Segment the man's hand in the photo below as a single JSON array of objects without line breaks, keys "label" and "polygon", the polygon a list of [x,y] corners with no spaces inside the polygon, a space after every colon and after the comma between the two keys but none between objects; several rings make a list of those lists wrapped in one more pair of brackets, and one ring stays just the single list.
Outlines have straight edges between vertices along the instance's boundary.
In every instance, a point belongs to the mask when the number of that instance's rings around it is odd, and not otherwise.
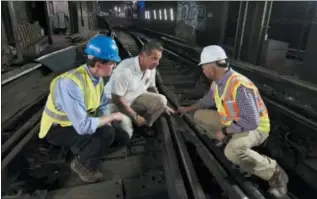
[{"label": "man's hand", "polygon": [[138,127],[143,126],[146,122],[146,120],[144,119],[145,118],[139,115],[137,115],[135,119],[135,122]]},{"label": "man's hand", "polygon": [[225,137],[225,135],[221,132],[223,131],[217,131],[216,136],[216,137],[219,142],[223,142]]},{"label": "man's hand", "polygon": [[192,106],[189,106],[185,107],[179,107],[177,111],[176,112],[176,113],[180,113],[181,116],[188,112],[190,112],[192,108],[190,107]]},{"label": "man's hand", "polygon": [[123,119],[123,114],[119,112],[115,113],[113,113],[109,115],[105,115],[101,117],[100,116],[100,121],[98,127],[100,127],[106,125],[111,125],[111,122],[120,121]]},{"label": "man's hand", "polygon": [[165,111],[166,114],[170,115],[175,113],[175,111],[171,108],[168,106],[166,106]]},{"label": "man's hand", "polygon": [[121,121],[123,118],[123,114],[120,112],[115,112],[117,113],[113,113],[109,116],[111,116],[112,121]]}]

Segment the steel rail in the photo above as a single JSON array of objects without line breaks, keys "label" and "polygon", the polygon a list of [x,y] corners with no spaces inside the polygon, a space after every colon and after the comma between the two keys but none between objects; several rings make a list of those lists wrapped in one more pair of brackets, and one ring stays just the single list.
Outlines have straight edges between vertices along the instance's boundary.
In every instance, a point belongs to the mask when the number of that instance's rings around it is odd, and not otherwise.
[{"label": "steel rail", "polygon": [[[166,119],[161,117],[159,120],[159,124],[161,124],[156,127],[159,133],[163,134],[164,146],[165,144],[163,156],[166,158],[163,158],[164,171],[165,177],[168,180],[166,181],[169,197],[170,198],[180,198],[185,199],[189,198],[188,195],[183,178],[180,171],[179,165],[177,161],[176,151],[175,151],[172,140],[171,135]],[[128,49],[125,47],[116,34],[111,35],[115,35],[115,39],[118,45],[124,50],[127,57],[132,57],[132,56]]]},{"label": "steel rail", "polygon": [[[203,144],[200,143],[198,148],[197,149],[198,154],[200,155],[202,159],[205,163],[208,168],[222,188],[231,198],[243,199],[247,199],[248,198],[238,186],[233,184],[232,183],[228,178],[230,178],[223,167],[220,165],[216,159]],[[161,78],[157,72],[157,82],[157,86],[160,92],[164,94],[168,99],[172,103],[171,99],[162,88],[164,86]],[[261,195],[262,194],[258,194],[251,198],[263,199],[266,198]],[[173,102],[172,105],[174,105]]]}]

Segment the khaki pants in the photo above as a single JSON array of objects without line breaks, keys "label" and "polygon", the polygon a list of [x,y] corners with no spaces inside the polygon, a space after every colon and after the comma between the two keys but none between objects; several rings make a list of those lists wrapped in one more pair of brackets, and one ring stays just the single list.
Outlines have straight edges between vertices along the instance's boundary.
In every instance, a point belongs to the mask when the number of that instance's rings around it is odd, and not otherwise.
[{"label": "khaki pants", "polygon": [[[157,119],[164,111],[167,104],[167,100],[165,96],[160,94],[150,92],[146,92],[141,95],[135,99],[131,105],[131,108],[134,110],[140,115],[145,118],[147,126],[151,127],[152,125]],[[134,129],[133,128],[133,121],[126,115],[124,115],[124,117],[120,124],[121,128],[126,131],[129,135],[131,137]],[[108,107],[110,111],[110,113],[119,112],[119,109],[113,104],[109,104]]]},{"label": "khaki pants", "polygon": [[[274,174],[276,165],[276,161],[251,149],[253,147],[261,145],[268,137],[268,133],[262,133],[256,130],[233,134],[230,140],[225,148],[224,154],[231,162],[241,167],[247,171],[265,180],[269,180]],[[215,138],[215,133],[224,126],[220,123],[220,117],[216,111],[212,110],[197,110],[194,115],[194,119],[198,125],[206,131],[207,135],[211,138]]]}]

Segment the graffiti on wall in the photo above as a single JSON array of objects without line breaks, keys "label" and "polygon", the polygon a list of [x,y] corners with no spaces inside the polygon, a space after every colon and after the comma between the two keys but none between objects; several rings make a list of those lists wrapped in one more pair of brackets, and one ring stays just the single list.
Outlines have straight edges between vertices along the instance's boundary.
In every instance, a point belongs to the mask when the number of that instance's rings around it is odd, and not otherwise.
[{"label": "graffiti on wall", "polygon": [[204,31],[206,28],[206,18],[208,17],[212,17],[212,13],[206,13],[206,6],[201,4],[198,4],[194,1],[180,1],[178,2],[177,11],[177,17],[176,22],[179,23],[183,23],[187,25],[192,27],[193,31],[197,30]]}]

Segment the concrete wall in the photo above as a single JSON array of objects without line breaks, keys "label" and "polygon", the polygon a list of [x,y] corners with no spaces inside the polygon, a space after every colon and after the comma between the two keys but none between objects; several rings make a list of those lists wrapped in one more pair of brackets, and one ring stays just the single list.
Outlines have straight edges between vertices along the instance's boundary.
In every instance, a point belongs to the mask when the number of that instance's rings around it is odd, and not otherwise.
[{"label": "concrete wall", "polygon": [[304,60],[303,65],[298,68],[297,67],[297,71],[300,75],[300,78],[311,82],[315,84],[317,84],[317,80],[316,76],[317,70],[316,64],[317,60],[316,51],[317,53],[317,45],[316,47],[317,39],[317,5],[316,3],[314,10],[314,17],[311,24],[310,25],[310,32],[308,38],[307,44],[306,51],[304,55]]},{"label": "concrete wall", "polygon": [[17,21],[27,21],[29,20],[27,12],[27,2],[25,1],[15,1],[13,2],[16,16]]},{"label": "concrete wall", "polygon": [[[125,18],[120,18],[113,16],[108,16],[107,18],[111,24],[118,25],[133,25],[138,27],[151,29],[160,32],[177,36],[191,43],[197,43],[198,45],[215,44],[223,43],[223,38],[226,25],[228,6],[228,2],[206,2],[184,1],[179,1],[177,2],[147,2],[145,10],[149,10],[151,15],[151,19],[147,19],[141,18],[137,19]],[[174,10],[174,21],[171,21],[169,16],[167,20],[159,20],[157,15],[156,21],[153,17],[153,10],[156,10],[158,15],[158,9],[165,9],[169,12],[171,8]],[[105,3],[103,8],[101,5],[101,10],[108,11],[110,6],[107,7]]]},{"label": "concrete wall", "polygon": [[53,3],[55,13],[58,12],[63,12],[67,14],[68,16],[69,12],[68,7],[68,2],[66,1],[52,1]]},{"label": "concrete wall", "polygon": [[189,1],[180,1],[178,2],[177,3],[177,11],[176,26],[175,35],[191,43],[195,43],[196,41],[196,30],[198,29],[203,30],[206,26],[201,16],[204,15],[205,10],[199,5],[200,4],[195,2]]},{"label": "concrete wall", "polygon": [[[1,2],[2,6],[1,21],[1,31],[2,37],[1,35],[2,42],[1,40],[2,48],[3,49],[8,47],[6,46],[9,43],[7,42],[11,42],[14,40],[13,35],[11,24],[11,21],[9,11],[8,2]],[[27,7],[27,2],[23,1],[14,1],[13,3],[15,18],[16,16],[16,21],[27,22],[29,22],[29,19]]]},{"label": "concrete wall", "polygon": [[[144,14],[139,11],[140,17],[136,19],[132,17],[117,17],[113,11],[114,6],[120,7],[119,6],[123,7],[121,2],[100,2],[100,10],[111,15],[106,17],[112,25],[133,25],[138,27],[152,29],[152,30],[164,33],[169,34],[175,35],[175,28],[176,10],[177,2],[163,2],[165,3],[159,2],[150,1],[146,3],[145,10],[150,12],[150,19],[145,19]],[[174,13],[173,20],[172,22],[170,14],[170,9],[173,9]],[[164,18],[164,9],[166,9],[168,18],[166,21]],[[159,9],[162,13],[162,20],[159,19]],[[156,12],[156,19],[154,19],[154,9]],[[132,8],[127,7],[128,10]]]},{"label": "concrete wall", "polygon": [[[7,2],[1,2],[2,6],[3,6],[2,9],[7,9],[2,13],[1,14],[1,61],[2,70],[5,70],[6,66],[10,64],[12,57],[10,53],[8,44],[14,40],[11,25],[10,16],[8,10],[8,6]],[[28,12],[27,7],[27,2],[23,1],[14,1],[13,3],[15,16],[17,21],[28,22],[29,20]],[[16,52],[13,48],[13,54],[16,54]]]},{"label": "concrete wall", "polygon": [[[9,59],[11,59],[11,56],[9,52],[8,43],[5,29],[2,17],[1,20],[1,66],[8,65]],[[3,67],[0,68],[3,69]]]},{"label": "concrete wall", "polygon": [[217,1],[213,1],[215,2],[209,1],[211,2],[199,2],[200,4],[201,10],[204,11],[200,15],[200,19],[201,27],[197,28],[196,33],[196,43],[201,46],[205,45],[216,44],[222,44],[224,40],[224,37],[227,20],[228,12],[228,3],[230,2],[224,1],[225,2]]},{"label": "concrete wall", "polygon": [[[95,29],[96,25],[95,14],[95,2],[84,1],[72,2],[72,3],[76,4],[77,8],[75,12],[77,16],[77,21],[75,20],[73,21],[69,18],[72,17],[69,13],[69,5],[67,1],[49,1],[47,5],[50,19],[50,24],[52,29],[53,27],[53,19],[54,15],[58,12],[64,12],[68,17],[68,26],[67,33],[73,34],[71,33],[86,32]],[[70,27],[71,26],[76,26],[76,28],[75,29],[79,32],[71,32]]]},{"label": "concrete wall", "polygon": [[7,45],[7,38],[5,28],[3,21],[3,18],[1,18],[1,49],[3,49],[3,46]]},{"label": "concrete wall", "polygon": [[172,22],[157,21],[143,20],[138,20],[139,26],[140,27],[141,27],[153,30],[155,31],[164,33],[174,35],[175,33],[175,24]]},{"label": "concrete wall", "polygon": [[90,30],[96,29],[95,28],[96,24],[95,15],[95,2],[91,2],[87,1],[88,2],[77,2],[78,20],[78,26],[79,32],[87,32]]},{"label": "concrete wall", "polygon": [[177,5],[176,35],[178,37],[180,37],[186,40],[199,45],[214,44],[222,43],[226,22],[228,6],[228,2],[209,2],[183,1],[179,1]]},{"label": "concrete wall", "polygon": [[[317,5],[317,2],[311,1],[275,1],[273,5],[270,23],[270,27],[268,33],[269,38],[286,42],[290,43],[290,48],[297,49],[301,44],[301,49],[305,50],[309,35],[309,25],[306,25],[312,23],[313,18],[312,13],[313,15],[313,7]],[[302,39],[300,37],[302,33]]]},{"label": "concrete wall", "polygon": [[105,17],[111,24],[115,26],[115,25],[130,26],[135,26],[139,28],[144,28],[149,29],[160,32],[168,34],[174,35],[175,24],[171,22],[169,23],[162,21],[154,21],[142,19],[121,18],[119,18],[111,16],[107,16],[109,17]]}]

